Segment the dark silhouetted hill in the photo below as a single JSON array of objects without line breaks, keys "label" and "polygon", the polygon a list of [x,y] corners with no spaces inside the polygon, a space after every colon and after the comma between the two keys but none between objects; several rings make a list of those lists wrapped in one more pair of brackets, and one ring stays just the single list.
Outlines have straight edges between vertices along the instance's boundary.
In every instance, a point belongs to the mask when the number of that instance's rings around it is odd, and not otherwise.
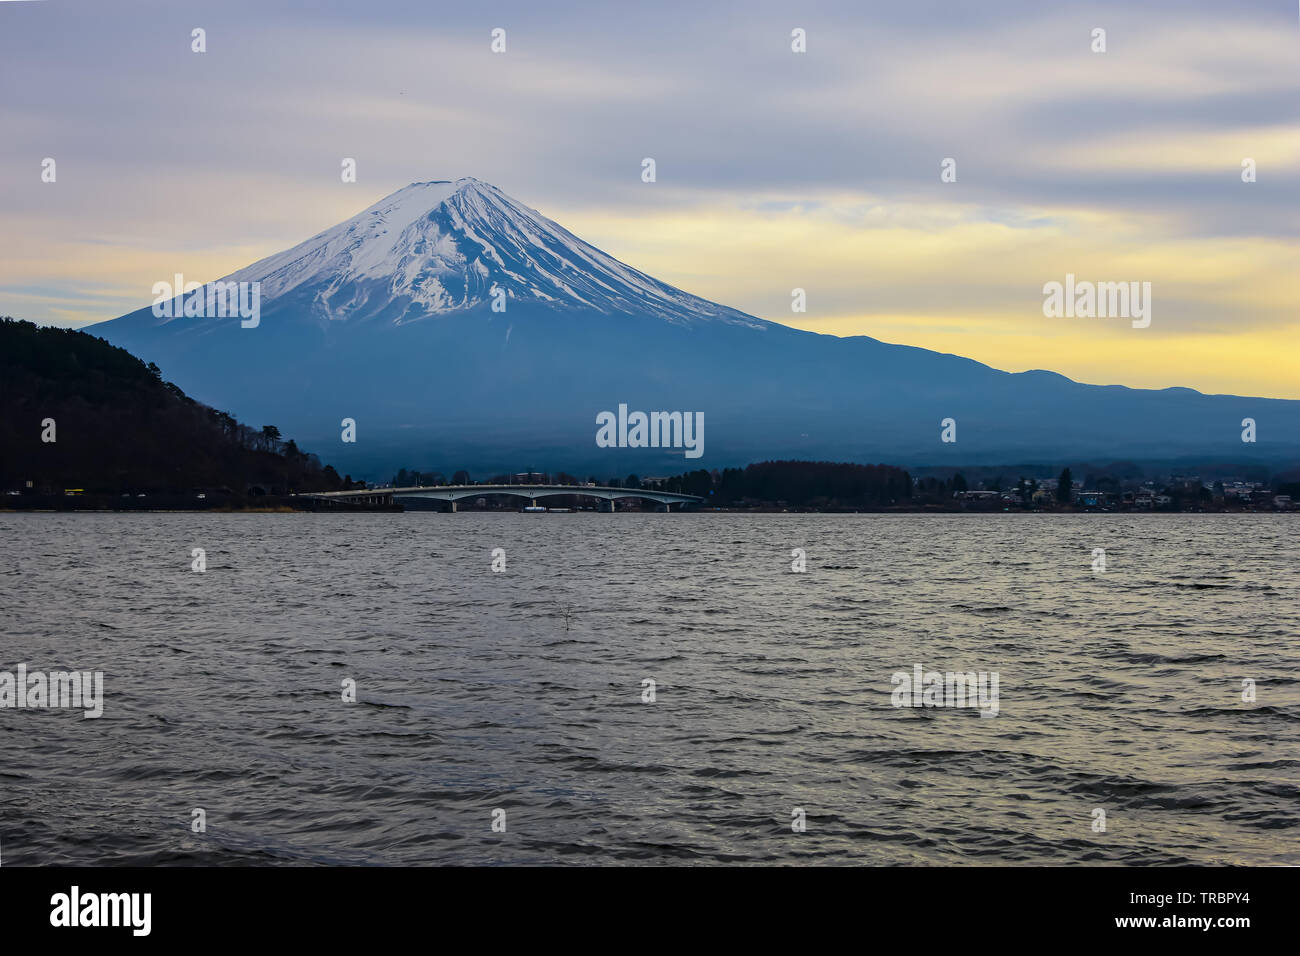
[{"label": "dark silhouetted hill", "polygon": [[3,317],[0,328],[0,489],[49,494],[73,488],[90,493],[146,492],[184,494],[210,490],[239,497],[249,494],[285,494],[307,490],[336,490],[345,485],[334,470],[281,437],[273,425],[257,429],[238,423],[232,416],[199,403],[127,351],[88,334]]}]

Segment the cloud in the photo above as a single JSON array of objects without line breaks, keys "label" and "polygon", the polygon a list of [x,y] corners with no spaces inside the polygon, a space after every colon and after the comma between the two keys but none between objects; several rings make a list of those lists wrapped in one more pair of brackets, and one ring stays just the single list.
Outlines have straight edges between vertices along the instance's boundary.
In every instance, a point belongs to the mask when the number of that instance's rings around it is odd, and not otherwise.
[{"label": "cloud", "polygon": [[[175,272],[212,279],[309,237],[412,181],[473,175],[491,182],[625,261],[696,293],[793,325],[788,289],[806,286],[811,310],[801,324],[937,347],[1004,367],[1037,366],[1104,378],[1108,348],[1116,374],[1150,374],[1197,387],[1213,379],[1250,393],[1266,358],[1279,394],[1299,395],[1300,368],[1271,354],[1298,333],[1291,276],[1300,238],[1300,126],[1292,108],[1300,89],[1295,11],[1273,3],[1110,3],[698,4],[451,7],[413,2],[375,4],[232,1],[198,8],[144,0],[127,4],[19,4],[0,9],[0,209],[0,311],[75,325],[146,305],[152,283]],[[1065,274],[1154,282],[1157,317],[1140,347],[1116,329],[1046,327],[1039,312],[1042,284]],[[40,160],[58,159],[58,183],[39,182]],[[342,158],[357,159],[359,183],[339,182]],[[808,53],[790,53],[790,29],[807,29]],[[507,29],[508,53],[491,54],[489,31]],[[642,157],[657,159],[659,182],[640,182]],[[958,182],[939,183],[939,162],[956,158]],[[194,26],[207,29],[208,53],[189,51]],[[1241,183],[1240,161],[1257,160],[1258,182]],[[1091,52],[1091,30],[1107,29],[1107,53]],[[1221,357],[1210,370],[1203,360],[1215,340]]]}]

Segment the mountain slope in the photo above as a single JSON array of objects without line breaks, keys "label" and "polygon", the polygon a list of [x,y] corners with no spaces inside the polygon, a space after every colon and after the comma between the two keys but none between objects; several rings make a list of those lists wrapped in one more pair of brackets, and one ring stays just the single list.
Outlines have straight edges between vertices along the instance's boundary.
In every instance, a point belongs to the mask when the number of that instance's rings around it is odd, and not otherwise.
[{"label": "mountain slope", "polygon": [[[588,467],[645,473],[685,464],[682,450],[598,448],[595,415],[624,403],[634,410],[703,412],[706,424],[703,464],[710,467],[775,456],[926,464],[1086,456],[1160,458],[1188,456],[1294,458],[1300,445],[1300,402],[1201,395],[1188,389],[1148,390],[1082,385],[1050,372],[1005,373],[960,357],[858,337],[840,338],[789,329],[677,290],[608,256],[490,185],[467,179],[413,184],[299,245],[240,270],[225,281],[261,282],[261,318],[256,328],[242,328],[238,318],[156,318],[148,307],[92,329],[158,365],[200,399],[279,424],[350,470],[394,468],[412,461],[453,468]],[[1260,440],[1252,446],[1239,441],[1243,417],[1257,419]],[[357,443],[340,443],[342,418],[357,420]],[[940,421],[957,419],[957,443],[940,442]]]},{"label": "mountain slope", "polygon": [[639,313],[674,322],[713,320],[760,328],[771,324],[673,288],[614,259],[488,184],[469,178],[454,182],[440,181],[410,184],[342,223],[284,251],[235,272],[221,281],[260,281],[263,301],[292,297],[306,303],[306,314],[327,321],[362,321],[381,317],[396,324],[489,306],[493,286],[501,287],[509,304],[547,305],[606,313]]},{"label": "mountain slope", "polygon": [[278,495],[298,490],[328,490],[342,487],[337,474],[314,457],[300,452],[296,444],[242,425],[228,415],[197,403],[134,356],[85,333],[36,325],[0,317],[0,403],[7,411],[0,419],[0,491],[27,490],[59,494],[66,487],[113,494],[125,491],[188,493],[195,489],[226,488],[238,496],[254,485]]}]

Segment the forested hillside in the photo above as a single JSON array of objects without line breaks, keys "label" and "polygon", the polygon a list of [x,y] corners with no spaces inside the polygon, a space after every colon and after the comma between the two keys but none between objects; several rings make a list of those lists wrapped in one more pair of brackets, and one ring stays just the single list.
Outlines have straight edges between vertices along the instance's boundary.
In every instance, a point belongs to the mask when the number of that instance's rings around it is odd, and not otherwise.
[{"label": "forested hillside", "polygon": [[219,494],[285,494],[306,490],[335,490],[345,485],[335,471],[282,437],[274,426],[248,427],[227,414],[196,402],[175,385],[164,380],[159,369],[98,338],[78,331],[42,327],[5,317],[0,326],[0,490],[47,494],[82,488],[87,493],[156,493],[187,494],[209,490]]}]

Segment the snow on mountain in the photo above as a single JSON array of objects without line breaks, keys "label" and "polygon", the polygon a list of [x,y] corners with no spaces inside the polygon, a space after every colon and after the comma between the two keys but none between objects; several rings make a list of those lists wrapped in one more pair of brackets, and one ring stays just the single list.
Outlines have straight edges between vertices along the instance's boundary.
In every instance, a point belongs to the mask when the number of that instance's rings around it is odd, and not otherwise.
[{"label": "snow on mountain", "polygon": [[231,274],[224,281],[260,281],[264,304],[291,293],[307,294],[315,317],[333,320],[365,319],[380,314],[395,324],[490,305],[493,285],[502,289],[510,303],[530,302],[555,307],[655,316],[677,324],[713,320],[764,329],[769,323],[676,289],[611,257],[495,187],[472,178],[410,184],[345,221],[284,252],[269,257]]}]

